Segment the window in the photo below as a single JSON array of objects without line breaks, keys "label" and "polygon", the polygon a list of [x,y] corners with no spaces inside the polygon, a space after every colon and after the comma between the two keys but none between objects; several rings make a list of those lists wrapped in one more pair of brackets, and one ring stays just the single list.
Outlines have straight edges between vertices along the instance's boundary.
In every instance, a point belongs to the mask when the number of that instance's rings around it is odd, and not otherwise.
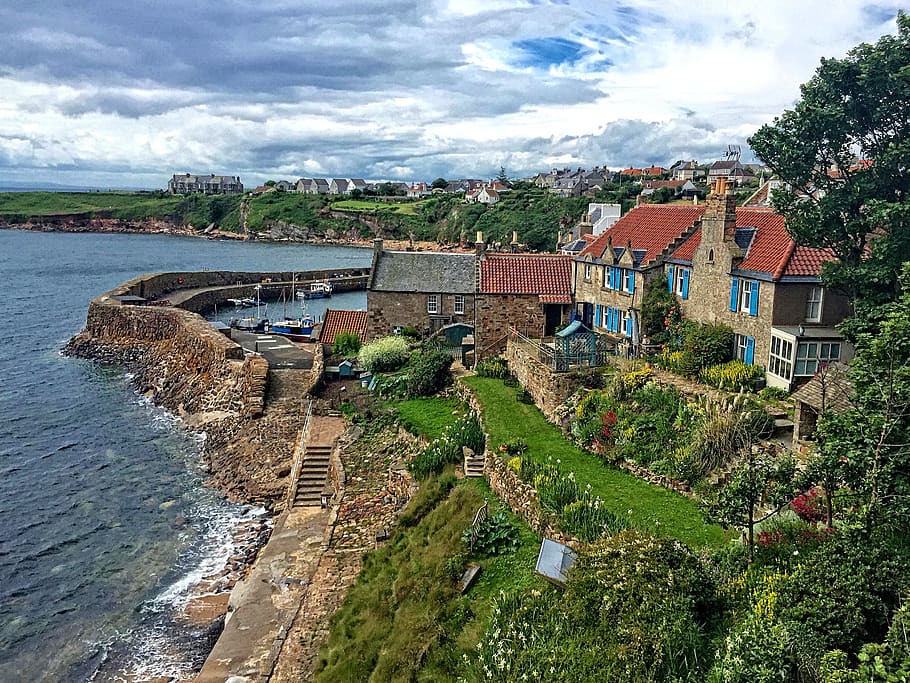
[{"label": "window", "polygon": [[744,312],[754,317],[758,315],[758,307],[759,285],[758,281],[744,280],[735,277],[731,279],[731,289],[729,310],[735,312]]},{"label": "window", "polygon": [[690,271],[688,268],[678,267],[675,270],[675,282],[673,286],[673,291],[683,299],[687,301],[689,293],[689,285]]},{"label": "window", "polygon": [[465,310],[465,302],[464,295],[454,295],[454,314],[464,314]]},{"label": "window", "polygon": [[797,345],[797,355],[794,370],[794,374],[798,376],[814,375],[822,367],[828,363],[839,359],[841,343],[837,342],[802,342]]},{"label": "window", "polygon": [[590,263],[585,263],[584,266],[584,279],[589,280],[591,279],[591,273],[592,267]]},{"label": "window", "polygon": [[806,322],[819,322],[821,319],[823,289],[819,286],[814,286],[809,288],[807,296],[806,317]]},{"label": "window", "polygon": [[737,359],[742,361],[747,364],[751,365],[754,361],[754,348],[755,342],[754,338],[737,334],[735,337],[735,355]]},{"label": "window", "polygon": [[439,302],[438,295],[428,295],[427,300],[427,312],[431,314],[438,313],[439,309]]},{"label": "window", "polygon": [[623,269],[616,266],[612,266],[605,268],[605,275],[604,273],[605,280],[604,287],[613,290],[618,290],[622,289],[623,277]]},{"label": "window", "polygon": [[791,341],[774,336],[772,336],[770,349],[768,371],[773,374],[786,380],[790,380],[792,376],[792,359],[793,345]]},{"label": "window", "polygon": [[634,293],[634,289],[635,275],[634,270],[630,269],[623,270],[624,290],[628,293]]},{"label": "window", "polygon": [[707,262],[709,263],[713,263],[715,259],[714,249],[713,248],[709,250],[709,252]]}]

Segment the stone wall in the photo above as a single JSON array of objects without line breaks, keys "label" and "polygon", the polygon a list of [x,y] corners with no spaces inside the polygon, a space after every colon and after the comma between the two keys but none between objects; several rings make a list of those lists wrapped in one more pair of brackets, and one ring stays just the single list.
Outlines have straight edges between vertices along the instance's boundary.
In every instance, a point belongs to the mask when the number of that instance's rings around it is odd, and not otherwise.
[{"label": "stone wall", "polygon": [[479,359],[500,354],[505,350],[506,339],[511,326],[532,337],[540,337],[544,336],[545,317],[538,295],[491,294],[477,295],[475,341],[476,357]]},{"label": "stone wall", "polygon": [[431,319],[448,318],[445,324],[460,323],[474,325],[475,296],[468,294],[464,294],[464,314],[454,314],[454,294],[439,294],[439,313],[430,315],[427,311],[427,293],[383,292],[368,289],[367,298],[368,319],[366,337],[368,341],[392,334],[394,327],[413,327],[420,331],[432,328]]},{"label": "stone wall", "polygon": [[549,421],[556,423],[555,409],[567,400],[577,389],[581,387],[589,376],[588,372],[573,372],[557,373],[536,358],[536,350],[514,339],[509,339],[504,356],[508,362],[510,369],[522,386],[531,396],[537,406]]}]

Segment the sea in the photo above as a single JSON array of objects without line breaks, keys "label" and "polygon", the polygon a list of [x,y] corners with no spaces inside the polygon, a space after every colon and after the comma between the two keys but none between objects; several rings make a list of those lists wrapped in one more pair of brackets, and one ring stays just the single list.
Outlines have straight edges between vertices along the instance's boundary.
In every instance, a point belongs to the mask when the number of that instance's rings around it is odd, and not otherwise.
[{"label": "sea", "polygon": [[[136,393],[124,368],[61,355],[62,346],[83,327],[90,299],[141,273],[180,270],[282,271],[369,266],[372,253],[368,249],[271,243],[244,243],[162,235],[78,234],[0,230],[0,487],[0,682],[149,680],[157,676],[186,678],[201,667],[213,638],[179,619],[196,579],[222,565],[232,551],[233,531],[245,520],[264,515],[266,511],[230,502],[207,485],[201,454],[204,435],[186,433],[179,420]],[[351,292],[307,303],[307,312],[319,317],[325,308],[366,309],[365,292]]]}]

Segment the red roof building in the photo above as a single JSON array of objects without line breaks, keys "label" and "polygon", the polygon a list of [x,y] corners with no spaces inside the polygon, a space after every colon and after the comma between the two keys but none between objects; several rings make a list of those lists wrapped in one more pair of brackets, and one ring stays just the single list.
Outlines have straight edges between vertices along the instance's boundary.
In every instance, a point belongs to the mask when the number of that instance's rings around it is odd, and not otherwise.
[{"label": "red roof building", "polygon": [[334,344],[336,337],[340,334],[345,333],[356,334],[361,340],[365,339],[367,327],[367,311],[351,310],[338,310],[328,309],[325,313],[319,339],[322,344]]}]

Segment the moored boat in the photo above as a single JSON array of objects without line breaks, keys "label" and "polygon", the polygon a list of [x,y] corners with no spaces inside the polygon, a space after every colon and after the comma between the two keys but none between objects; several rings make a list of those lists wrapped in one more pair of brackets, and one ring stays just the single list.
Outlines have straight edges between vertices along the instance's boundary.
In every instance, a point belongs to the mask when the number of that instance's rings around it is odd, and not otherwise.
[{"label": "moored boat", "polygon": [[314,319],[310,316],[305,316],[298,319],[293,319],[285,318],[284,320],[276,321],[269,325],[269,332],[288,338],[294,341],[310,341],[315,324]]},{"label": "moored boat", "polygon": [[323,281],[317,282],[311,282],[309,291],[301,291],[297,292],[297,298],[309,299],[326,298],[331,296],[333,292],[333,285],[327,280]]}]

